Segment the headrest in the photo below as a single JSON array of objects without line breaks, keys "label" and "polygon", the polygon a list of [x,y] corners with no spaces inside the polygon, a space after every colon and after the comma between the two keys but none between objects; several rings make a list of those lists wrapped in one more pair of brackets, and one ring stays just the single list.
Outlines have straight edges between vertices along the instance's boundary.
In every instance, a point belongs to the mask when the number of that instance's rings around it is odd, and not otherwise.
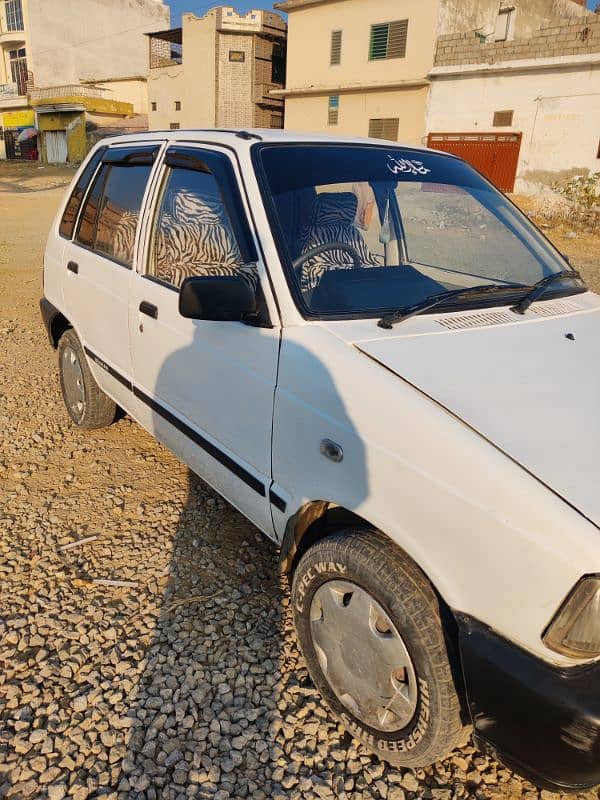
[{"label": "headrest", "polygon": [[341,192],[337,193],[321,193],[317,195],[315,203],[313,225],[318,226],[324,226],[339,223],[352,224],[355,219],[357,210],[358,200],[355,194],[351,192]]},{"label": "headrest", "polygon": [[217,198],[200,194],[186,190],[182,190],[178,192],[173,201],[173,215],[179,224],[189,223],[199,225],[223,224],[223,212],[222,203]]}]

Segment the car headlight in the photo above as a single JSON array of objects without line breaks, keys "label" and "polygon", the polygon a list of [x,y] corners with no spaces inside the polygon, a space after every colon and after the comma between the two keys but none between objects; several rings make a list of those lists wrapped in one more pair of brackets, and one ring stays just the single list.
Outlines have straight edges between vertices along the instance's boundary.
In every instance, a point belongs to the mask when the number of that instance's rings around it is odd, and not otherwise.
[{"label": "car headlight", "polygon": [[583,577],[576,585],[555,616],[543,636],[543,640],[546,646],[559,653],[576,658],[590,658],[600,655],[600,575]]}]

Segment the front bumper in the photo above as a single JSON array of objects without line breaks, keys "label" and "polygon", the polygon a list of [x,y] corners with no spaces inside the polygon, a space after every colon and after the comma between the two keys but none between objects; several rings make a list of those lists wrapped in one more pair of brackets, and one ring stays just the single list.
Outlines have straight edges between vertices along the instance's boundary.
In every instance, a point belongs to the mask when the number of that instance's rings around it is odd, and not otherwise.
[{"label": "front bumper", "polygon": [[457,615],[460,649],[468,704],[473,723],[476,742],[481,749],[495,756],[509,767],[541,787],[555,791],[579,791],[600,783],[600,663],[566,669],[552,666],[524,651],[470,617]]}]

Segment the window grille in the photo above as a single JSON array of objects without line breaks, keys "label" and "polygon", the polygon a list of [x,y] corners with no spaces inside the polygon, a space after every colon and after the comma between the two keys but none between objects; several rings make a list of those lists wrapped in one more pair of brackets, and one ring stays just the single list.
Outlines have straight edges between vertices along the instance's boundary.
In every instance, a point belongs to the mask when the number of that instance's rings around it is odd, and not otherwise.
[{"label": "window grille", "polygon": [[328,102],[328,125],[338,125],[339,109],[339,96],[330,96]]},{"label": "window grille", "polygon": [[21,0],[5,0],[5,10],[7,31],[23,31],[24,29],[22,6]]},{"label": "window grille", "polygon": [[406,55],[408,24],[408,19],[387,23],[371,25],[371,30],[369,56],[369,60],[376,60],[400,58],[404,58]]},{"label": "window grille", "polygon": [[371,119],[369,122],[369,137],[397,141],[399,132],[399,118],[383,118],[381,119]]},{"label": "window grille", "polygon": [[333,65],[340,65],[341,61],[342,37],[342,30],[337,30],[331,32],[331,41],[330,64]]},{"label": "window grille", "polygon": [[498,127],[511,126],[513,123],[513,119],[514,111],[512,110],[494,111],[493,120],[493,126]]}]

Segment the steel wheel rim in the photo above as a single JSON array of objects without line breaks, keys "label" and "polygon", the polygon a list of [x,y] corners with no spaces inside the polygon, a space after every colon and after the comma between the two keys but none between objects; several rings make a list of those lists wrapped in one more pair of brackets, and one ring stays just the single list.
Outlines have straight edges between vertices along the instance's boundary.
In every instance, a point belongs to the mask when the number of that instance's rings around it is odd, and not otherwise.
[{"label": "steel wheel rim", "polygon": [[312,641],[321,669],[329,685],[341,703],[359,720],[374,729],[384,732],[398,731],[410,723],[416,710],[418,698],[418,687],[415,669],[403,639],[382,606],[366,591],[348,580],[333,580],[319,586],[312,599],[310,610],[310,626]]},{"label": "steel wheel rim", "polygon": [[78,355],[72,347],[66,347],[63,352],[62,359],[62,366],[63,384],[66,403],[73,416],[78,420],[82,419],[85,409],[85,389],[82,370]]}]

